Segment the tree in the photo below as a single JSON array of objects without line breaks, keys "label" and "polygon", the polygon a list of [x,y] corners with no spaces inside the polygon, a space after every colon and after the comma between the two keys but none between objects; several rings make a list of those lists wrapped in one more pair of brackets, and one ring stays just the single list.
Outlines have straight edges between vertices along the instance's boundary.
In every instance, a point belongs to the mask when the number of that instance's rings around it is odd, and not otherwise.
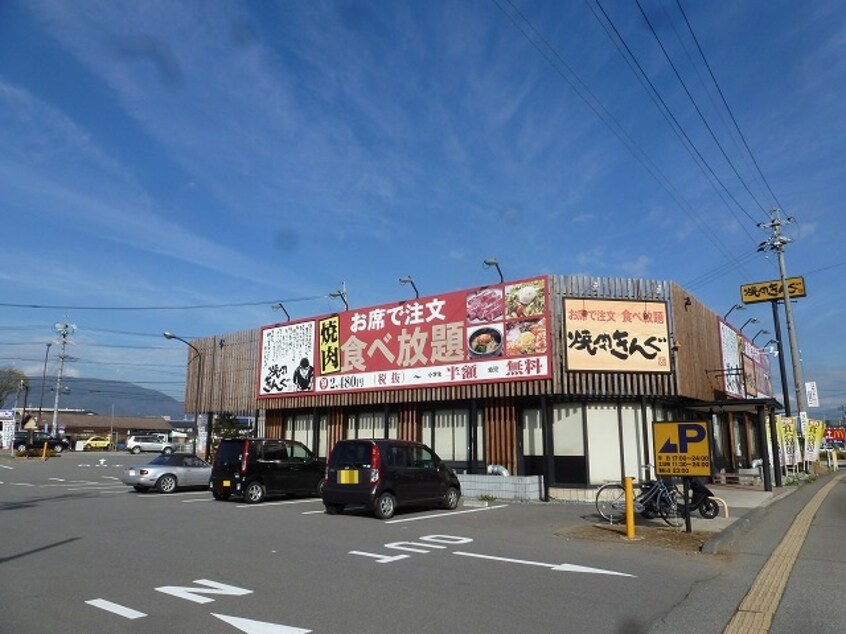
[{"label": "tree", "polygon": [[245,437],[249,436],[251,432],[251,428],[240,423],[232,412],[224,412],[216,416],[213,423],[213,439],[216,441],[222,438]]},{"label": "tree", "polygon": [[4,367],[0,369],[0,405],[4,405],[9,396],[17,393],[21,386],[21,382],[27,379],[26,375],[14,368],[10,367]]}]

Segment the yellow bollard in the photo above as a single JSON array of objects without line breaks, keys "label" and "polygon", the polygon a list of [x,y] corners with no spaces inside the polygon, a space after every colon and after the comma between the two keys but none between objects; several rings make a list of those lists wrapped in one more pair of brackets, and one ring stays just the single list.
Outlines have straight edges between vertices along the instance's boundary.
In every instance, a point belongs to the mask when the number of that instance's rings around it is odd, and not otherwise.
[{"label": "yellow bollard", "polygon": [[48,443],[45,441],[43,445],[42,452],[42,456],[41,456],[43,461],[46,461],[47,457]]},{"label": "yellow bollard", "polygon": [[626,537],[631,540],[635,538],[634,508],[633,489],[633,477],[624,477],[624,486],[626,509]]}]

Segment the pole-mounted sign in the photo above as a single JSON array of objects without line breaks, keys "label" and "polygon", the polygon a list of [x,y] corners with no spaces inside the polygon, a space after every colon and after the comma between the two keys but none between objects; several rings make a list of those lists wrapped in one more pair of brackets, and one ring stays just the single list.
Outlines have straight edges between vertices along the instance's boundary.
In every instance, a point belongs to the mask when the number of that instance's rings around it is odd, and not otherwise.
[{"label": "pole-mounted sign", "polygon": [[[745,304],[769,301],[778,301],[784,299],[784,289],[781,280],[775,280],[741,285],[740,289],[741,301]],[[790,277],[786,281],[789,292],[790,298],[806,297],[805,283],[803,277]]]},{"label": "pole-mounted sign", "polygon": [[654,454],[656,458],[656,476],[676,476],[687,477],[700,476],[707,477],[711,475],[711,455],[708,428],[708,423],[703,421],[667,422],[653,421],[653,432]]}]

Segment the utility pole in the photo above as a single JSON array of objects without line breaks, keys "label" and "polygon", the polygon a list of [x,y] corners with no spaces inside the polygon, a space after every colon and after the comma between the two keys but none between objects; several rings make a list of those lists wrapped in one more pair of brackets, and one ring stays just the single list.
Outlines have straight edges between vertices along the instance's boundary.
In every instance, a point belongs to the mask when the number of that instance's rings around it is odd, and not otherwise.
[{"label": "utility pole", "polygon": [[66,347],[69,335],[76,329],[76,325],[64,323],[57,323],[54,327],[57,333],[61,338],[61,352],[58,356],[60,361],[56,384],[51,433],[56,436],[58,428],[58,412],[59,400],[61,389],[61,383],[63,375],[63,369],[64,363],[67,357],[66,352]]},{"label": "utility pole", "polygon": [[759,223],[758,228],[769,229],[771,233],[770,237],[758,246],[759,251],[773,250],[777,253],[781,282],[783,291],[786,320],[791,356],[795,394],[798,412],[802,432],[804,436],[807,413],[807,400],[805,391],[798,343],[787,279],[786,268],[784,258],[784,247],[793,240],[781,234],[782,227],[795,221],[792,216],[782,221],[780,209],[775,208],[770,211],[770,223]]}]

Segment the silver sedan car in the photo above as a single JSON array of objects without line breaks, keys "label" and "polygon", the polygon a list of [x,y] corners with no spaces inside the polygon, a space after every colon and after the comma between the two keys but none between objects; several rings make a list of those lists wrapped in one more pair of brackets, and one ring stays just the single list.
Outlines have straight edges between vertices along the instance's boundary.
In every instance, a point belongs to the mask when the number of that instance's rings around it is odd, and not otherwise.
[{"label": "silver sedan car", "polygon": [[153,488],[162,493],[171,493],[178,488],[208,488],[211,474],[211,465],[198,457],[190,454],[182,453],[175,453],[167,455],[160,455],[154,458],[150,463],[143,465],[136,465],[125,468],[120,478],[122,482],[133,487],[137,492],[145,492]]}]

